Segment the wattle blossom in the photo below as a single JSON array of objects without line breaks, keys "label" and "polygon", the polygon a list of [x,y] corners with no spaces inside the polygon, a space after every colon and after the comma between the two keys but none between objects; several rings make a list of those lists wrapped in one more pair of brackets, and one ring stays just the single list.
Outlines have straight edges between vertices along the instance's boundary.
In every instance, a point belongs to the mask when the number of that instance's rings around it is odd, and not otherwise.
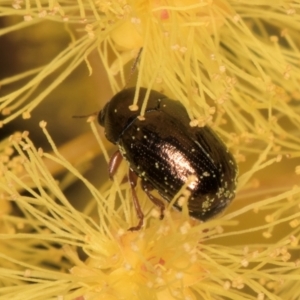
[{"label": "wattle blossom", "polygon": [[[299,185],[300,163],[299,107],[300,93],[299,13],[300,1],[236,1],[231,0],[99,1],[0,1],[1,29],[0,49],[3,57],[8,57],[11,64],[0,65],[0,103],[2,132],[0,147],[0,299],[208,299],[299,299],[299,259],[300,189]],[[130,185],[122,180],[128,167],[125,162],[112,182],[108,180],[107,169],[109,147],[93,116],[87,122],[77,121],[81,129],[71,142],[61,136],[70,130],[70,118],[62,118],[61,113],[70,115],[89,110],[98,95],[108,97],[129,85],[157,90],[184,104],[191,118],[191,126],[211,126],[226,143],[238,162],[240,171],[236,198],[224,214],[206,222],[190,219],[185,206],[181,214],[168,205],[164,220],[159,220],[159,212],[138,186],[137,191],[145,217],[145,226],[138,232],[126,231],[138,221],[132,204]],[[26,39],[33,41],[35,46],[53,41],[45,47],[40,46],[40,56],[34,55],[35,47],[29,48]],[[80,74],[81,84],[68,85],[67,77]],[[51,101],[57,87],[64,94],[63,101]],[[10,53],[10,45],[18,40],[24,41]],[[106,159],[100,164],[93,163],[100,153]],[[101,175],[106,179],[95,183],[90,180]],[[84,102],[77,102],[78,91],[82,91]],[[6,127],[18,131],[6,137]],[[65,90],[71,90],[73,96],[65,97]]]}]

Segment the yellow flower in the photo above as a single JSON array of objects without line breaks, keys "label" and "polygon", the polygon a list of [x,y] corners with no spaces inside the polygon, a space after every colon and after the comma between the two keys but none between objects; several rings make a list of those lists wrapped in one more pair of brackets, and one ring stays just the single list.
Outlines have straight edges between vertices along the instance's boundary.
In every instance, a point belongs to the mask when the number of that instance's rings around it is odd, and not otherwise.
[{"label": "yellow flower", "polygon": [[[149,299],[206,299],[219,297],[233,299],[240,297],[252,299],[275,298],[282,294],[283,299],[291,294],[287,289],[294,293],[299,279],[297,257],[299,234],[297,219],[299,207],[299,188],[246,206],[221,218],[202,223],[191,220],[186,214],[176,212],[169,208],[163,221],[151,214],[153,209],[141,194],[143,209],[146,214],[146,228],[138,232],[126,231],[131,222],[135,223],[135,214],[131,207],[128,184],[105,184],[99,191],[92,185],[58,152],[45,128],[46,124],[42,121],[41,126],[53,148],[54,154],[43,153],[42,149],[36,149],[25,133],[13,135],[10,139],[17,154],[13,168],[9,168],[5,163],[1,165],[2,177],[0,186],[7,199],[13,201],[22,212],[23,219],[16,219],[9,216],[3,216],[3,220],[14,230],[0,236],[6,245],[14,246],[14,251],[1,251],[1,257],[4,264],[1,277],[6,286],[0,294],[16,299],[30,299],[50,299],[54,297],[61,299]],[[74,176],[83,182],[95,200],[84,204],[81,212],[74,208],[59,187],[64,187],[67,180],[61,180],[60,184],[54,180],[42,160],[60,163]],[[286,229],[286,233],[276,234],[277,238],[272,242],[262,241],[264,237],[269,238],[268,232],[277,228],[281,223]],[[237,227],[237,217],[252,218],[254,214],[258,220],[245,228]],[[256,210],[264,210],[268,213],[278,214],[266,218],[267,224],[257,224],[264,220],[257,214]],[[289,206],[285,203],[287,195],[290,197]],[[23,174],[17,173],[15,170],[23,170]],[[17,227],[22,222],[27,226]],[[120,191],[120,201],[116,200]],[[25,286],[25,282],[34,283]]]},{"label": "yellow flower", "polygon": [[[1,3],[0,10],[4,26],[0,32],[7,46],[2,50],[12,63],[6,74],[1,70],[1,124],[6,131],[8,122],[20,132],[1,142],[0,169],[1,229],[0,240],[0,299],[280,299],[298,299],[300,218],[299,169],[300,142],[299,91],[300,74],[299,31],[299,1],[252,1],[214,0],[92,1],[57,2],[16,0],[11,4]],[[168,207],[163,221],[158,219],[158,214],[139,187],[137,192],[145,215],[145,226],[138,232],[126,231],[138,221],[132,205],[129,184],[120,182],[128,166],[122,166],[113,182],[92,183],[83,174],[101,150],[107,163],[109,156],[94,122],[90,123],[95,137],[90,134],[79,136],[85,126],[79,121],[80,131],[66,116],[85,110],[88,114],[87,100],[110,91],[117,92],[129,84],[159,90],[171,98],[180,100],[186,107],[194,126],[212,126],[228,145],[239,163],[240,173],[237,198],[224,215],[204,223],[189,218],[185,208],[181,214]],[[60,91],[51,99],[46,99],[83,61],[88,70],[82,67],[77,74],[94,75],[97,80],[98,93],[88,85],[64,82]],[[58,150],[42,121],[40,125],[50,144],[39,148],[41,142],[34,108],[38,113],[38,120],[47,119],[51,134],[56,128],[55,141],[69,132],[78,138]],[[137,63],[137,79],[133,79],[127,63],[135,59],[142,46],[141,58]],[[106,175],[106,162],[91,170],[91,179]],[[105,84],[98,67],[101,60],[110,85]],[[29,118],[33,114],[29,138],[26,129],[30,121],[17,121],[17,117]],[[42,55],[34,53],[39,41],[43,46],[50,37],[52,42],[40,48]],[[9,45],[20,38],[23,43],[10,52]],[[82,89],[82,103],[75,96]],[[71,96],[66,96],[66,90],[74,91]]]}]

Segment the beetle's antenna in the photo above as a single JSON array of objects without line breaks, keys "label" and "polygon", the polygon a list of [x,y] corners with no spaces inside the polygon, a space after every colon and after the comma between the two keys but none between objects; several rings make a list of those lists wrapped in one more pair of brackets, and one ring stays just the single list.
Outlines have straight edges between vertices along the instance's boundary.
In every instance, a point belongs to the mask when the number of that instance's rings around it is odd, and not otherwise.
[{"label": "beetle's antenna", "polygon": [[138,53],[131,67],[129,75],[125,85],[123,89],[127,88],[128,85],[131,79],[131,78],[135,71],[138,63],[141,56],[141,55],[143,48],[140,48]]},{"label": "beetle's antenna", "polygon": [[77,115],[71,117],[73,118],[87,118],[91,116],[97,116],[98,114],[98,112],[96,112],[86,115]]},{"label": "beetle's antenna", "polygon": [[143,48],[140,48],[139,52],[138,53],[136,58],[135,59],[133,64],[131,68],[131,72],[130,74],[131,76],[136,69],[137,64],[140,58]]},{"label": "beetle's antenna", "polygon": [[[131,79],[131,78],[135,71],[137,67],[137,65],[141,56],[141,55],[143,48],[140,48],[136,57],[131,67],[129,75],[125,85],[123,89],[127,88],[128,85]],[[73,118],[87,118],[91,116],[97,116],[99,112],[95,112],[87,115],[77,115],[71,117]]]}]

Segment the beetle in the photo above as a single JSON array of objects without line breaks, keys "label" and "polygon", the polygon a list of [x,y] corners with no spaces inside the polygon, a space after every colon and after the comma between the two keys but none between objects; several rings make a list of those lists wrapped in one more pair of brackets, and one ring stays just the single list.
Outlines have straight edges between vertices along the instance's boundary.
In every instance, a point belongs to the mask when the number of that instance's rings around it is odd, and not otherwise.
[{"label": "beetle", "polygon": [[[173,100],[154,90],[150,90],[149,96],[144,116],[140,117],[140,110],[148,89],[140,87],[138,97],[138,109],[134,111],[129,109],[137,89],[133,87],[122,90],[111,99],[98,114],[98,122],[104,129],[106,138],[112,143],[117,145],[118,149],[112,156],[109,163],[109,176],[113,177],[123,158],[129,163],[128,179],[131,185],[133,202],[139,219],[137,226],[132,227],[128,230],[139,230],[143,225],[144,216],[138,201],[135,189],[138,177],[141,178],[142,188],[153,203],[160,208],[160,217],[163,218],[165,206],[163,201],[153,196],[151,192],[154,188],[169,203],[181,189],[188,179],[192,178],[187,187],[189,194],[187,206],[189,211],[189,215],[200,220],[205,221],[223,211],[234,198],[237,178],[237,166],[233,156],[222,141],[209,126],[199,127],[191,127],[189,117],[185,108],[179,101]],[[179,198],[174,201],[174,207],[181,210]]]}]

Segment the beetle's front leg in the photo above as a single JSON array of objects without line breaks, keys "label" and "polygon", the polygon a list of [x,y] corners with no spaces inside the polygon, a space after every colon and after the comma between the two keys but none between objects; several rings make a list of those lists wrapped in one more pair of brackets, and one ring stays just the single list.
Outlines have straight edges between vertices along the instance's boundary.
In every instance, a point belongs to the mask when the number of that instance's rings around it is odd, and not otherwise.
[{"label": "beetle's front leg", "polygon": [[123,158],[119,150],[117,150],[111,157],[108,166],[109,176],[112,181],[113,177],[116,173],[123,159]]},{"label": "beetle's front leg", "polygon": [[153,190],[153,189],[152,185],[144,180],[143,179],[141,183],[142,187],[142,188],[148,197],[154,204],[160,208],[160,219],[162,220],[164,218],[164,214],[165,206],[163,202],[159,199],[155,197],[149,192]]},{"label": "beetle's front leg", "polygon": [[139,217],[139,222],[137,226],[129,228],[128,230],[133,231],[135,231],[140,230],[143,225],[144,215],[140,206],[140,204],[137,197],[135,189],[137,181],[137,175],[130,169],[129,168],[128,178],[131,186],[133,202],[137,215],[138,219]]}]

